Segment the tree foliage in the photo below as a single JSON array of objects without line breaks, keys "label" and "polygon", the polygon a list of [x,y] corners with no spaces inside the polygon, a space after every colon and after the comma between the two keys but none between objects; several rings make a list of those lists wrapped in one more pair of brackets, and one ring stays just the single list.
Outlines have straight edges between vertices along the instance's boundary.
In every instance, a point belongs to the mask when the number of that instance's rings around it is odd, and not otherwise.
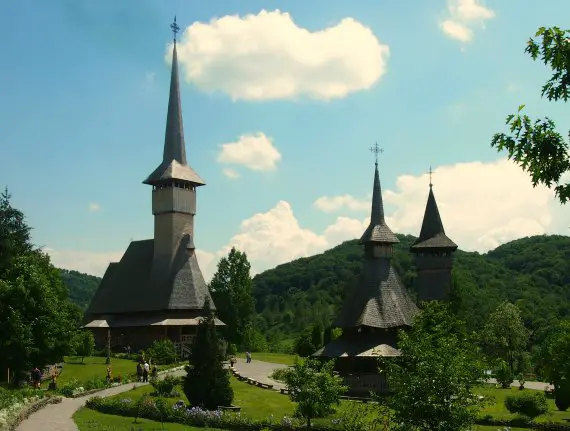
[{"label": "tree foliage", "polygon": [[36,366],[41,368],[46,365],[61,361],[70,349],[71,343],[81,316],[79,309],[67,300],[67,291],[60,278],[59,271],[51,264],[48,256],[32,246],[29,235],[30,229],[26,224],[23,213],[11,206],[9,193],[5,192],[0,198],[0,353],[0,368],[4,372],[8,368],[18,380],[30,369]]},{"label": "tree foliage", "polygon": [[556,403],[560,410],[566,410],[570,405],[570,321],[562,321],[555,329],[552,334],[548,337],[541,350],[540,355],[540,364],[543,374],[554,387]]},{"label": "tree foliage", "polygon": [[155,340],[146,352],[147,357],[152,360],[153,363],[160,364],[173,364],[176,360],[176,352],[174,344],[170,339],[166,339],[162,340]]},{"label": "tree foliage", "polygon": [[[218,268],[209,285],[210,292],[215,305],[218,317],[227,325],[227,340],[242,347],[246,331],[251,331],[255,315],[255,302],[252,291],[252,280],[250,276],[250,265],[246,254],[232,247],[227,257],[222,258],[218,264]],[[251,338],[251,333],[247,336]]]},{"label": "tree foliage", "polygon": [[81,330],[76,332],[72,342],[72,351],[68,353],[81,356],[83,364],[84,356],[91,356],[95,349],[95,342],[94,337],[92,331],[86,330]]},{"label": "tree foliage", "polygon": [[484,368],[479,352],[474,347],[474,338],[467,333],[465,325],[454,316],[446,304],[431,302],[426,304],[415,320],[414,325],[409,333],[400,332],[398,347],[402,351],[399,358],[380,361],[381,369],[386,370],[389,386],[395,391],[387,398],[386,403],[393,413],[393,421],[401,430],[439,430],[444,431],[467,430],[472,426],[479,410],[479,401],[471,390],[484,376]]},{"label": "tree foliage", "polygon": [[482,332],[482,343],[488,355],[492,358],[501,360],[508,364],[511,375],[513,376],[518,372],[517,365],[518,360],[526,350],[528,342],[529,336],[528,330],[525,328],[520,311],[517,306],[508,302],[502,302],[490,316]]},{"label": "tree foliage", "polygon": [[312,359],[300,359],[291,367],[282,372],[282,379],[288,389],[290,399],[297,404],[295,410],[295,414],[305,420],[307,425],[307,429],[311,427],[311,421],[316,418],[322,417],[333,412],[334,406],[339,404],[341,395],[348,389],[342,383],[342,379],[333,373],[334,362],[330,361],[325,363]]},{"label": "tree foliage", "polygon": [[[570,197],[570,183],[562,183],[562,176],[570,170],[570,156],[568,152],[568,143],[562,135],[556,131],[555,122],[548,118],[532,120],[528,115],[522,114],[524,105],[520,105],[517,113],[507,116],[506,123],[510,129],[510,134],[496,133],[492,139],[491,146],[496,147],[498,151],[507,150],[509,158],[513,160],[531,175],[533,185],[542,184],[548,187],[554,186],[555,193],[562,203],[566,203]],[[541,26],[534,36],[540,40],[530,39],[527,44],[525,52],[529,54],[534,61],[539,60],[552,69],[552,75],[542,88],[542,96],[551,101],[568,101],[570,81],[570,30],[562,30],[557,27],[546,28]]]},{"label": "tree foliage", "polygon": [[204,307],[205,316],[198,326],[196,335],[189,359],[189,364],[186,368],[187,374],[184,381],[184,392],[192,406],[202,406],[208,409],[215,409],[219,406],[229,406],[233,400],[233,390],[230,384],[230,376],[223,364],[224,359],[215,325],[215,319],[208,300],[207,300]]}]

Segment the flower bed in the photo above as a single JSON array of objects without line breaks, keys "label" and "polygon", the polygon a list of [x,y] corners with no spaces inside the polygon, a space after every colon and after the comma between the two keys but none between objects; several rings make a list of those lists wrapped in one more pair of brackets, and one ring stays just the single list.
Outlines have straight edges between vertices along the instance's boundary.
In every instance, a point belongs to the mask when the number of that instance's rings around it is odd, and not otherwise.
[{"label": "flower bed", "polygon": [[[237,413],[224,410],[209,411],[196,407],[185,407],[183,400],[170,407],[160,398],[155,400],[149,397],[142,397],[138,401],[134,401],[129,398],[108,398],[94,397],[86,402],[86,407],[103,413],[129,417],[150,419],[155,421],[172,422],[197,427],[204,427],[219,428],[229,430],[239,430],[258,431],[264,429],[268,429],[276,431],[290,431],[304,429],[305,425],[293,418],[285,416],[278,422],[272,416],[262,420],[254,420]],[[312,429],[320,431],[338,430],[338,427],[330,427],[314,425]]]},{"label": "flower bed", "polygon": [[[3,391],[1,403],[4,408],[0,410],[0,429],[5,429],[12,430],[31,414],[41,409],[51,403],[56,403],[61,402],[61,397],[48,397],[44,398],[42,391],[13,391],[10,396],[5,394],[9,391]],[[11,396],[11,404],[8,405],[8,397]],[[28,392],[38,392],[35,394],[28,394]]]}]

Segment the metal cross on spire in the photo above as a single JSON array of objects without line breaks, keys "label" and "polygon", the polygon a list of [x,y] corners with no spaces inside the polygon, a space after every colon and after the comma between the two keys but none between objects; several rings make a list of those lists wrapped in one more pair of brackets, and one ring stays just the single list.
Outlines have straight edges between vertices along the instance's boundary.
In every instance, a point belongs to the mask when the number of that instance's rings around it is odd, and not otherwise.
[{"label": "metal cross on spire", "polygon": [[174,21],[170,26],[171,30],[172,28],[173,34],[173,39],[175,43],[176,41],[176,36],[179,31],[180,31],[180,27],[177,25],[176,20],[176,16],[174,17]]},{"label": "metal cross on spire", "polygon": [[373,153],[375,154],[375,164],[378,165],[378,155],[382,153],[383,153],[384,150],[380,148],[376,142],[373,146],[371,146],[369,150]]},{"label": "metal cross on spire", "polygon": [[429,185],[431,188],[433,184],[432,183],[432,175],[434,172],[432,169],[431,165],[428,172],[429,176]]}]

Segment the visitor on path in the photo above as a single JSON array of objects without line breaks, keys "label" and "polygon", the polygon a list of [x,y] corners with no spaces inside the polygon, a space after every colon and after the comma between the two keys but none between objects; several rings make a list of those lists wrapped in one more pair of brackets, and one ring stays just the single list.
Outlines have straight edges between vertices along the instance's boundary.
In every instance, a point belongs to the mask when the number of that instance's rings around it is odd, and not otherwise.
[{"label": "visitor on path", "polygon": [[248,350],[248,352],[246,352],[246,363],[251,363],[251,354]]},{"label": "visitor on path", "polygon": [[31,376],[33,387],[39,389],[41,385],[41,371],[36,367],[32,370],[31,375]]},{"label": "visitor on path", "polygon": [[139,361],[137,364],[137,380],[140,382],[142,382],[143,374],[143,366],[141,362]]},{"label": "visitor on path", "polygon": [[143,366],[143,382],[148,382],[148,376],[150,369],[149,364],[145,361],[144,365]]},{"label": "visitor on path", "polygon": [[235,356],[231,356],[230,359],[230,366],[233,368],[236,362],[236,360]]},{"label": "visitor on path", "polygon": [[106,382],[108,386],[111,384],[111,368],[109,367],[107,367],[107,369]]}]

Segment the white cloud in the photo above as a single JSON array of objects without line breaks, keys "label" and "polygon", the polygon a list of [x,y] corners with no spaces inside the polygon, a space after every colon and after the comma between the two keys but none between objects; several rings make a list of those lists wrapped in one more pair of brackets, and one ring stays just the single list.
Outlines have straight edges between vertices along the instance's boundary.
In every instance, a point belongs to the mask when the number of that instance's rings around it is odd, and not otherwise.
[{"label": "white cloud", "polygon": [[79,250],[57,250],[49,248],[44,248],[44,251],[50,256],[52,264],[57,267],[71,270],[75,270],[80,272],[98,276],[102,276],[111,262],[118,262],[124,253],[124,251],[100,252],[95,252]]},{"label": "white cloud", "polygon": [[[552,191],[542,186],[533,188],[528,175],[511,162],[502,159],[491,163],[473,162],[437,167],[433,174],[434,191],[446,232],[463,250],[485,252],[503,243],[525,236],[547,233],[567,234],[570,217],[570,207],[562,207],[555,198]],[[256,214],[242,222],[240,230],[210,261],[213,265],[210,274],[214,272],[218,259],[226,254],[233,245],[247,253],[252,265],[253,272],[259,272],[296,258],[321,252],[346,240],[360,237],[369,222],[369,218],[339,217],[319,233],[303,227],[294,215],[289,203],[282,201],[268,212]],[[395,190],[383,190],[388,225],[396,232],[418,235],[427,201],[429,179],[427,173],[418,176],[404,175],[397,178]],[[349,202],[368,207],[371,200],[360,200],[348,195],[320,198],[316,200],[326,210],[351,210]]]},{"label": "white cloud", "polygon": [[[436,167],[433,175],[434,191],[446,232],[463,250],[473,250],[485,252],[505,242],[526,236],[547,233],[569,234],[570,206],[563,207],[556,200],[552,191],[541,185],[533,189],[529,176],[510,161],[501,159],[490,163],[472,162]],[[368,223],[368,217],[350,217],[341,213],[332,223],[316,231],[306,228],[295,216],[290,204],[280,200],[274,207],[265,212],[259,212],[242,221],[238,232],[220,250],[197,250],[199,263],[206,280],[210,280],[219,260],[233,246],[247,253],[252,265],[252,272],[256,273],[293,259],[322,252],[346,240],[360,237]],[[419,233],[427,199],[429,178],[427,174],[417,175],[402,175],[397,178],[394,190],[382,190],[387,217],[387,222],[393,231],[415,235]],[[94,253],[77,251],[50,251],[50,255],[57,266],[68,268],[99,275],[103,273],[108,263],[120,259],[122,252],[104,253]],[[339,211],[352,211],[345,202],[365,202],[348,195],[327,197],[319,202],[340,202]]]},{"label": "white cloud", "polygon": [[485,21],[491,19],[495,16],[495,12],[481,4],[481,0],[448,0],[447,18],[440,22],[440,27],[442,31],[447,37],[466,43],[472,40],[474,35],[473,28],[477,25],[484,29]]},{"label": "white cloud", "polygon": [[89,212],[97,212],[101,210],[101,208],[100,204],[96,203],[97,202],[93,202],[89,204],[88,207]]},{"label": "white cloud", "polygon": [[[345,18],[335,25],[314,31],[298,26],[287,12],[262,10],[257,15],[233,16],[228,15],[213,19],[208,23],[195,22],[185,30],[178,44],[178,59],[184,70],[186,80],[206,91],[222,91],[233,99],[253,100],[292,99],[303,96],[324,100],[344,97],[356,91],[369,89],[385,74],[389,55],[389,47],[381,43],[369,28],[352,18]],[[171,62],[171,46],[166,51],[166,61]]]},{"label": "white cloud", "polygon": [[240,174],[236,171],[232,169],[228,168],[227,168],[222,171],[225,176],[230,179],[236,179],[240,177]]},{"label": "white cloud", "polygon": [[[275,169],[277,164],[281,159],[281,154],[273,144],[272,140],[263,133],[259,132],[252,135],[241,135],[237,141],[222,144],[218,155],[217,162],[224,164],[231,164],[242,165],[249,169],[256,171],[270,171]],[[225,174],[231,178],[232,174]]]},{"label": "white cloud", "polygon": [[318,209],[327,213],[335,212],[345,208],[351,211],[361,211],[370,209],[370,199],[364,199],[360,200],[348,194],[337,196],[326,196],[320,197],[312,204]]},{"label": "white cloud", "polygon": [[441,28],[444,33],[450,38],[458,40],[462,42],[468,42],[472,39],[473,35],[473,31],[464,25],[458,22],[449,19],[440,23]]}]

